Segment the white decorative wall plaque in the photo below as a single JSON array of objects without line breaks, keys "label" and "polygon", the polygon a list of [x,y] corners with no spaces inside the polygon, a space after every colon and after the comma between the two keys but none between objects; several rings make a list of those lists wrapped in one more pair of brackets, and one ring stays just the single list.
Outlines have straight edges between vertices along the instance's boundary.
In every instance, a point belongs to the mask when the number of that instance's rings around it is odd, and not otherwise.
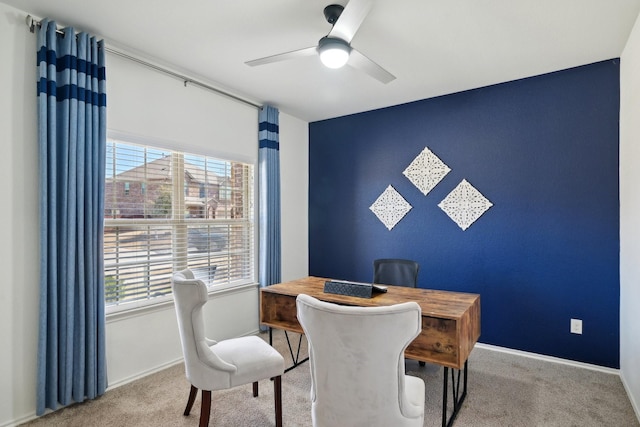
[{"label": "white decorative wall plaque", "polygon": [[452,191],[437,205],[464,231],[472,224],[486,211],[494,205],[487,199],[464,178],[453,191]]},{"label": "white decorative wall plaque", "polygon": [[426,147],[412,162],[404,171],[403,174],[426,196],[451,170],[445,163]]},{"label": "white decorative wall plaque", "polygon": [[390,184],[369,208],[387,228],[389,231],[412,209],[412,207]]}]

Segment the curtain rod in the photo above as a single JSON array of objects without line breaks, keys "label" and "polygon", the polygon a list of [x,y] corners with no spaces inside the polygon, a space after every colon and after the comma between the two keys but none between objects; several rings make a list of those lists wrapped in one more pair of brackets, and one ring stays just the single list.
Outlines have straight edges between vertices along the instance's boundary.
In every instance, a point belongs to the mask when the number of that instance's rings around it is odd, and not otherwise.
[{"label": "curtain rod", "polygon": [[[140,58],[133,56],[112,48],[105,46],[105,51],[112,54],[139,64],[154,70],[168,75],[184,82],[185,87],[189,84],[205,89],[209,90],[218,94],[232,99],[247,105],[260,109],[263,106],[223,90],[191,78],[185,75],[173,71],[158,65],[146,61]],[[41,27],[41,22],[34,19],[31,15],[27,15],[26,20],[26,24],[32,34],[35,32],[35,27]],[[64,32],[59,29],[55,29],[58,34],[64,34]]]}]

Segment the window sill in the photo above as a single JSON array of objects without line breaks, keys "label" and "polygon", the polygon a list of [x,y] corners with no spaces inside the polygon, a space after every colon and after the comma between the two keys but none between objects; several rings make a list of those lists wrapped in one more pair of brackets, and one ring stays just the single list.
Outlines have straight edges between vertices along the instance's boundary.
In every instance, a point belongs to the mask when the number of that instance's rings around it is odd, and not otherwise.
[{"label": "window sill", "polygon": [[[162,311],[166,310],[174,306],[174,299],[171,297],[155,303],[147,304],[136,307],[126,308],[112,308],[113,311],[106,313],[106,323],[110,323],[146,315],[150,313]],[[208,294],[209,298],[243,292],[255,288],[259,287],[258,283],[247,283],[242,285],[232,284],[222,285],[209,288]]]}]

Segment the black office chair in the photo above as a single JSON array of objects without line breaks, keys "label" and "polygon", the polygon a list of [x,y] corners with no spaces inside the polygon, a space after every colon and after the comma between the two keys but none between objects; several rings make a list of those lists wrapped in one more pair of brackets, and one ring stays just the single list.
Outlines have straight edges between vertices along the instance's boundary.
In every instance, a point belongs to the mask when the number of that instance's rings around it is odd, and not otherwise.
[{"label": "black office chair", "polygon": [[[419,269],[419,264],[415,261],[403,259],[376,259],[373,263],[374,266],[373,283],[409,287],[417,287],[417,280]],[[419,361],[419,366],[425,366],[425,362]]]},{"label": "black office chair", "polygon": [[376,259],[373,263],[374,269],[373,278],[373,282],[377,284],[382,284],[409,287],[416,287],[419,268],[419,264],[415,261],[403,259]]}]

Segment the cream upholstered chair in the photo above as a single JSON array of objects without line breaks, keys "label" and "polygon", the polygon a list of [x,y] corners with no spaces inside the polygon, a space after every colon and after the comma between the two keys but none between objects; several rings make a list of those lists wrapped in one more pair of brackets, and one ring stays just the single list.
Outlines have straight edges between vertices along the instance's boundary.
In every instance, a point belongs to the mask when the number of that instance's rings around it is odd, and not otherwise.
[{"label": "cream upholstered chair", "polygon": [[282,423],[281,376],[284,371],[284,360],[281,354],[259,337],[251,336],[230,339],[218,342],[205,338],[202,308],[208,298],[207,286],[202,281],[194,278],[194,273],[187,269],[173,274],[172,285],[179,329],[184,357],[186,376],[191,385],[190,393],[184,416],[189,415],[195,399],[198,389],[202,389],[202,403],[199,427],[206,427],[209,423],[211,404],[211,391],[231,388],[236,386],[253,383],[253,397],[258,396],[258,380],[274,378],[275,416],[276,426],[280,427]]},{"label": "cream upholstered chair", "polygon": [[311,382],[312,418],[314,427],[353,427],[357,426],[368,427],[403,427],[423,425],[425,397],[425,385],[421,378],[405,375],[404,350],[421,331],[421,308],[416,302],[410,302],[384,307],[348,307],[325,302],[301,293],[297,298],[297,316],[309,343]]}]

